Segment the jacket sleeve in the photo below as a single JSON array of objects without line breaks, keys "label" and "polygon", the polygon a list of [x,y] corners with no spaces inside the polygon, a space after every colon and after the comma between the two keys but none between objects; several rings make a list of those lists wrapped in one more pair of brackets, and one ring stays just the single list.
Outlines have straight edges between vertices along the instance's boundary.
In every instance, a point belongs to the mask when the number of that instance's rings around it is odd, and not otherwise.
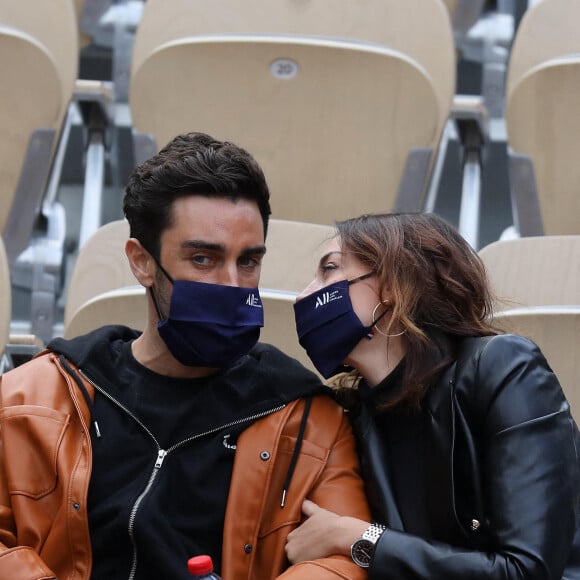
[{"label": "jacket sleeve", "polygon": [[467,402],[472,410],[470,417],[480,436],[481,444],[483,500],[486,518],[481,530],[489,540],[485,551],[462,549],[393,530],[387,530],[379,540],[368,578],[392,580],[440,578],[453,579],[561,579],[570,553],[576,527],[576,513],[580,483],[576,443],[577,430],[560,385],[537,347],[529,340],[513,335],[497,336],[489,341],[479,356],[467,362],[457,381],[474,381],[465,388],[472,400]]},{"label": "jacket sleeve", "polygon": [[[5,469],[4,438],[0,428],[0,578],[15,580],[46,580],[54,578],[54,574],[46,565],[35,550],[27,546],[19,546],[17,542],[13,514]],[[2,392],[2,377],[0,377],[0,399]],[[0,415],[2,412],[2,404],[0,400]]]},{"label": "jacket sleeve", "polygon": [[[15,534],[11,531],[13,527],[10,503],[5,500],[5,487],[0,480],[0,493],[2,500],[0,507],[0,578],[15,580],[46,580],[54,578],[54,574],[46,565],[35,550],[29,547],[16,545]],[[2,457],[0,453],[0,465],[3,465]]]},{"label": "jacket sleeve", "polygon": [[[345,414],[341,410],[342,416],[336,437],[329,447],[328,457],[324,467],[307,497],[323,508],[344,515],[371,521],[370,513],[364,490],[364,485],[360,475],[358,458],[356,452],[355,443],[350,424]],[[278,578],[282,580],[363,580],[367,578],[367,573],[352,561],[351,557],[331,556],[323,559],[308,561],[292,566]],[[318,421],[322,421],[319,427],[331,423],[318,415]]]},{"label": "jacket sleeve", "polygon": [[351,427],[341,407],[327,396],[314,396],[291,482],[287,481],[298,443],[298,437],[305,407],[303,400],[290,403],[285,409],[259,420],[241,434],[238,443],[226,511],[221,573],[224,578],[278,578],[285,580],[364,580],[368,575],[348,557],[338,555],[290,566],[285,555],[286,536],[304,520],[301,510],[303,500],[308,498],[324,508],[346,515],[371,521]]}]

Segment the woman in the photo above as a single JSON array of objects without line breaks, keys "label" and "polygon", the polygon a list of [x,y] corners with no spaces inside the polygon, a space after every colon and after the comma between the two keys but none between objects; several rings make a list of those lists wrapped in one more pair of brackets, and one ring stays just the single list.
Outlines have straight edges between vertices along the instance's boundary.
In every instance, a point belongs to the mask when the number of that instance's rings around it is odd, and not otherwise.
[{"label": "woman", "polygon": [[349,413],[358,442],[362,469],[375,524],[338,516],[306,500],[303,509],[307,521],[289,535],[286,552],[291,562],[298,562],[341,552],[369,570],[369,579],[452,579],[498,578],[568,579],[580,577],[580,541],[577,518],[580,488],[579,435],[560,385],[537,346],[521,336],[499,334],[490,323],[492,301],[483,266],[476,253],[446,221],[432,214],[368,215],[338,223],[336,239],[330,240],[313,281],[301,294],[295,306],[298,335],[315,366],[327,379],[345,364],[354,370],[336,376],[331,383]]}]

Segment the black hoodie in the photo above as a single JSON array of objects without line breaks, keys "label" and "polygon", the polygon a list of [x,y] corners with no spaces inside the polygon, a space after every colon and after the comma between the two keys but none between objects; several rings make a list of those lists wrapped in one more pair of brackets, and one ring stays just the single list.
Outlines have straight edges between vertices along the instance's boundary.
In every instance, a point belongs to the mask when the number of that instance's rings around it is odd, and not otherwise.
[{"label": "black hoodie", "polygon": [[223,523],[236,442],[240,433],[259,417],[273,412],[293,400],[325,391],[317,376],[272,346],[259,343],[232,367],[201,379],[177,379],[161,376],[140,365],[131,354],[131,343],[140,333],[121,326],[108,326],[72,340],[56,339],[49,344],[49,348],[75,364],[96,388],[92,412],[91,436],[93,451],[93,466],[88,501],[94,563],[91,580],[127,579],[133,566],[136,579],[188,578],[186,562],[189,557],[203,553],[212,555],[219,573]]}]

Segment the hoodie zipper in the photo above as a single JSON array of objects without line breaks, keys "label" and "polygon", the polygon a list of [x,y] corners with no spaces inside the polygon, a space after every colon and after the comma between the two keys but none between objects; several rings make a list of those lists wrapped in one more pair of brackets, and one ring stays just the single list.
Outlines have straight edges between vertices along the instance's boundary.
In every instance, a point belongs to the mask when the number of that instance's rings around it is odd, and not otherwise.
[{"label": "hoodie zipper", "polygon": [[149,493],[153,485],[166,457],[175,450],[193,441],[228,428],[259,419],[263,417],[276,412],[284,408],[287,405],[284,403],[265,411],[260,412],[244,418],[238,419],[222,425],[191,436],[171,446],[167,449],[162,449],[156,438],[147,426],[132,412],[128,408],[97,384],[80,369],[79,370],[80,374],[100,393],[122,410],[138,424],[148,435],[155,444],[157,451],[157,457],[153,468],[145,487],[135,502],[130,513],[128,527],[128,532],[133,550],[133,556],[132,563],[128,580],[134,580],[137,567],[137,547],[134,535],[134,524],[140,505]]}]

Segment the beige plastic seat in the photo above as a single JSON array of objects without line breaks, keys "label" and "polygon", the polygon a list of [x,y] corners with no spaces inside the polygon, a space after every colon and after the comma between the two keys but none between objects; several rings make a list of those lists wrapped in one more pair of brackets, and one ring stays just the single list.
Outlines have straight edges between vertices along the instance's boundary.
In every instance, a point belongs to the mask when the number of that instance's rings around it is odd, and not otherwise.
[{"label": "beige plastic seat", "polygon": [[[324,224],[365,212],[386,211],[393,207],[407,157],[413,148],[436,146],[438,138],[439,111],[433,84],[422,69],[400,53],[376,46],[299,38],[231,36],[227,38],[193,37],[163,45],[149,56],[133,76],[131,87],[131,108],[135,126],[142,132],[154,134],[161,145],[181,131],[194,129],[242,144],[257,158],[267,175],[272,194],[272,212],[276,218]],[[296,76],[284,78],[286,67],[295,67]],[[190,101],[183,95],[194,95]]]},{"label": "beige plastic seat", "polygon": [[286,0],[199,0],[195,2],[188,0],[147,0],[137,32],[133,52],[132,75],[140,68],[144,60],[158,47],[168,42],[193,36],[254,35],[295,35],[327,39],[343,39],[375,43],[403,53],[425,70],[435,87],[440,113],[439,125],[441,130],[446,121],[455,89],[455,68],[453,35],[447,8],[441,0],[366,0],[362,3],[349,0],[310,0],[306,1]]},{"label": "beige plastic seat", "polygon": [[78,38],[75,11],[72,0],[0,0],[0,32],[2,36],[2,45],[0,49],[0,73],[2,80],[2,89],[0,93],[0,178],[0,233],[4,230],[13,201],[31,135],[35,129],[49,129],[57,132],[52,144],[52,152],[56,146],[56,138],[63,122],[77,77],[78,63]]},{"label": "beige plastic seat", "polygon": [[524,308],[508,309],[495,314],[495,323],[507,331],[516,333],[530,338],[539,346],[558,378],[570,403],[573,415],[576,420],[580,419],[580,391],[578,378],[580,377],[580,305],[575,306],[540,306]]},{"label": "beige plastic seat", "polygon": [[576,0],[541,0],[528,9],[521,20],[512,46],[508,69],[506,93],[506,122],[509,145],[511,149],[510,168],[515,224],[521,235],[564,234],[580,234],[580,195],[577,184],[580,178],[580,146],[576,139],[580,126],[580,104],[577,96],[580,85],[580,35],[577,30],[580,19],[580,3]]},{"label": "beige plastic seat", "polygon": [[517,333],[532,339],[539,346],[558,377],[571,404],[575,417],[580,418],[580,391],[578,387],[580,363],[580,235],[527,237],[494,242],[478,251],[486,267],[491,285],[497,296],[493,323],[504,331]]},{"label": "beige plastic seat", "polygon": [[124,325],[137,330],[143,331],[147,321],[147,303],[145,290],[142,286],[132,285],[133,286],[120,287],[100,293],[94,295],[78,307],[73,314],[69,316],[64,329],[64,338],[71,338],[85,334],[102,326],[112,324]]},{"label": "beige plastic seat", "polygon": [[13,28],[33,37],[52,57],[59,73],[63,89],[60,113],[61,118],[64,117],[77,78],[78,66],[78,34],[75,4],[74,0],[0,0],[0,25]]},{"label": "beige plastic seat", "polygon": [[580,53],[580,37],[578,33],[578,22],[580,22],[580,5],[577,0],[541,0],[536,2],[527,9],[520,22],[510,52],[509,67],[507,77],[507,99],[520,80],[531,70],[543,63],[556,58]]},{"label": "beige plastic seat", "polygon": [[[238,143],[251,151],[264,168],[272,190],[273,214],[276,218],[324,224],[365,211],[385,211],[397,206],[396,197],[409,151],[436,149],[454,92],[454,49],[449,17],[441,0],[367,1],[365,8],[348,0],[299,3],[287,0],[272,3],[266,0],[199,2],[148,0],[134,45],[130,98],[133,123],[138,132],[154,135],[159,147],[184,130],[200,130]],[[409,188],[418,194],[406,209],[422,209],[424,185]]]},{"label": "beige plastic seat", "polygon": [[12,291],[9,265],[3,241],[0,236],[0,374],[28,360],[42,349],[44,345],[38,337],[30,334],[19,334],[11,332],[12,309]]},{"label": "beige plastic seat", "polygon": [[49,50],[35,38],[17,29],[5,27],[0,21],[0,75],[2,82],[0,93],[0,166],[0,232],[3,232],[13,205],[18,182],[31,137],[36,130],[44,128],[55,131],[62,121],[62,110],[64,98],[64,90],[57,64]]},{"label": "beige plastic seat", "polygon": [[267,251],[263,259],[260,280],[260,287],[264,289],[282,290],[299,293],[310,283],[316,271],[321,248],[326,242],[333,238],[336,232],[333,226],[284,220],[270,219],[266,243]]},{"label": "beige plastic seat", "polygon": [[[75,263],[67,289],[64,316],[65,333],[69,332],[68,329],[75,314],[80,307],[96,296],[124,287],[135,286],[137,282],[129,266],[125,251],[125,243],[129,236],[129,226],[127,220],[115,220],[102,226],[88,239],[80,250]],[[143,309],[143,317],[147,310]]]},{"label": "beige plastic seat", "polygon": [[[523,75],[509,93],[506,115],[509,143],[513,152],[530,158],[533,164],[537,194],[538,214],[533,223],[539,223],[536,234],[580,234],[580,143],[577,138],[580,132],[580,33],[579,35],[577,56],[554,59],[536,66]],[[536,203],[524,197],[516,197],[516,210],[521,210],[524,232],[535,233],[526,226],[525,216]]]},{"label": "beige plastic seat", "polygon": [[318,372],[299,343],[297,334],[293,307],[297,294],[293,292],[261,289],[260,294],[264,309],[264,326],[260,334],[260,342],[272,344],[290,356],[297,359],[306,367],[318,374]]},{"label": "beige plastic seat", "polygon": [[336,234],[335,229],[331,226],[272,219],[270,223],[267,239],[267,252],[263,259],[260,283],[260,294],[264,308],[264,316],[265,324],[260,336],[261,341],[275,345],[287,354],[297,359],[313,372],[317,372],[304,350],[299,344],[296,331],[293,305],[297,295],[310,283],[315,274],[322,246]]},{"label": "beige plastic seat", "polygon": [[580,236],[569,235],[567,236],[540,236],[497,241],[481,249],[479,254],[485,265],[491,285],[498,299],[495,307],[497,311],[520,307],[541,306],[580,305]]},{"label": "beige plastic seat", "polygon": [[56,190],[64,155],[69,118],[67,114],[77,74],[78,60],[78,33],[72,0],[0,0],[0,9],[0,158],[0,230],[10,265],[13,286],[25,288],[31,292],[30,321],[32,334],[47,341],[52,334],[54,302],[62,272],[64,241],[66,233],[64,209],[56,200]]}]

